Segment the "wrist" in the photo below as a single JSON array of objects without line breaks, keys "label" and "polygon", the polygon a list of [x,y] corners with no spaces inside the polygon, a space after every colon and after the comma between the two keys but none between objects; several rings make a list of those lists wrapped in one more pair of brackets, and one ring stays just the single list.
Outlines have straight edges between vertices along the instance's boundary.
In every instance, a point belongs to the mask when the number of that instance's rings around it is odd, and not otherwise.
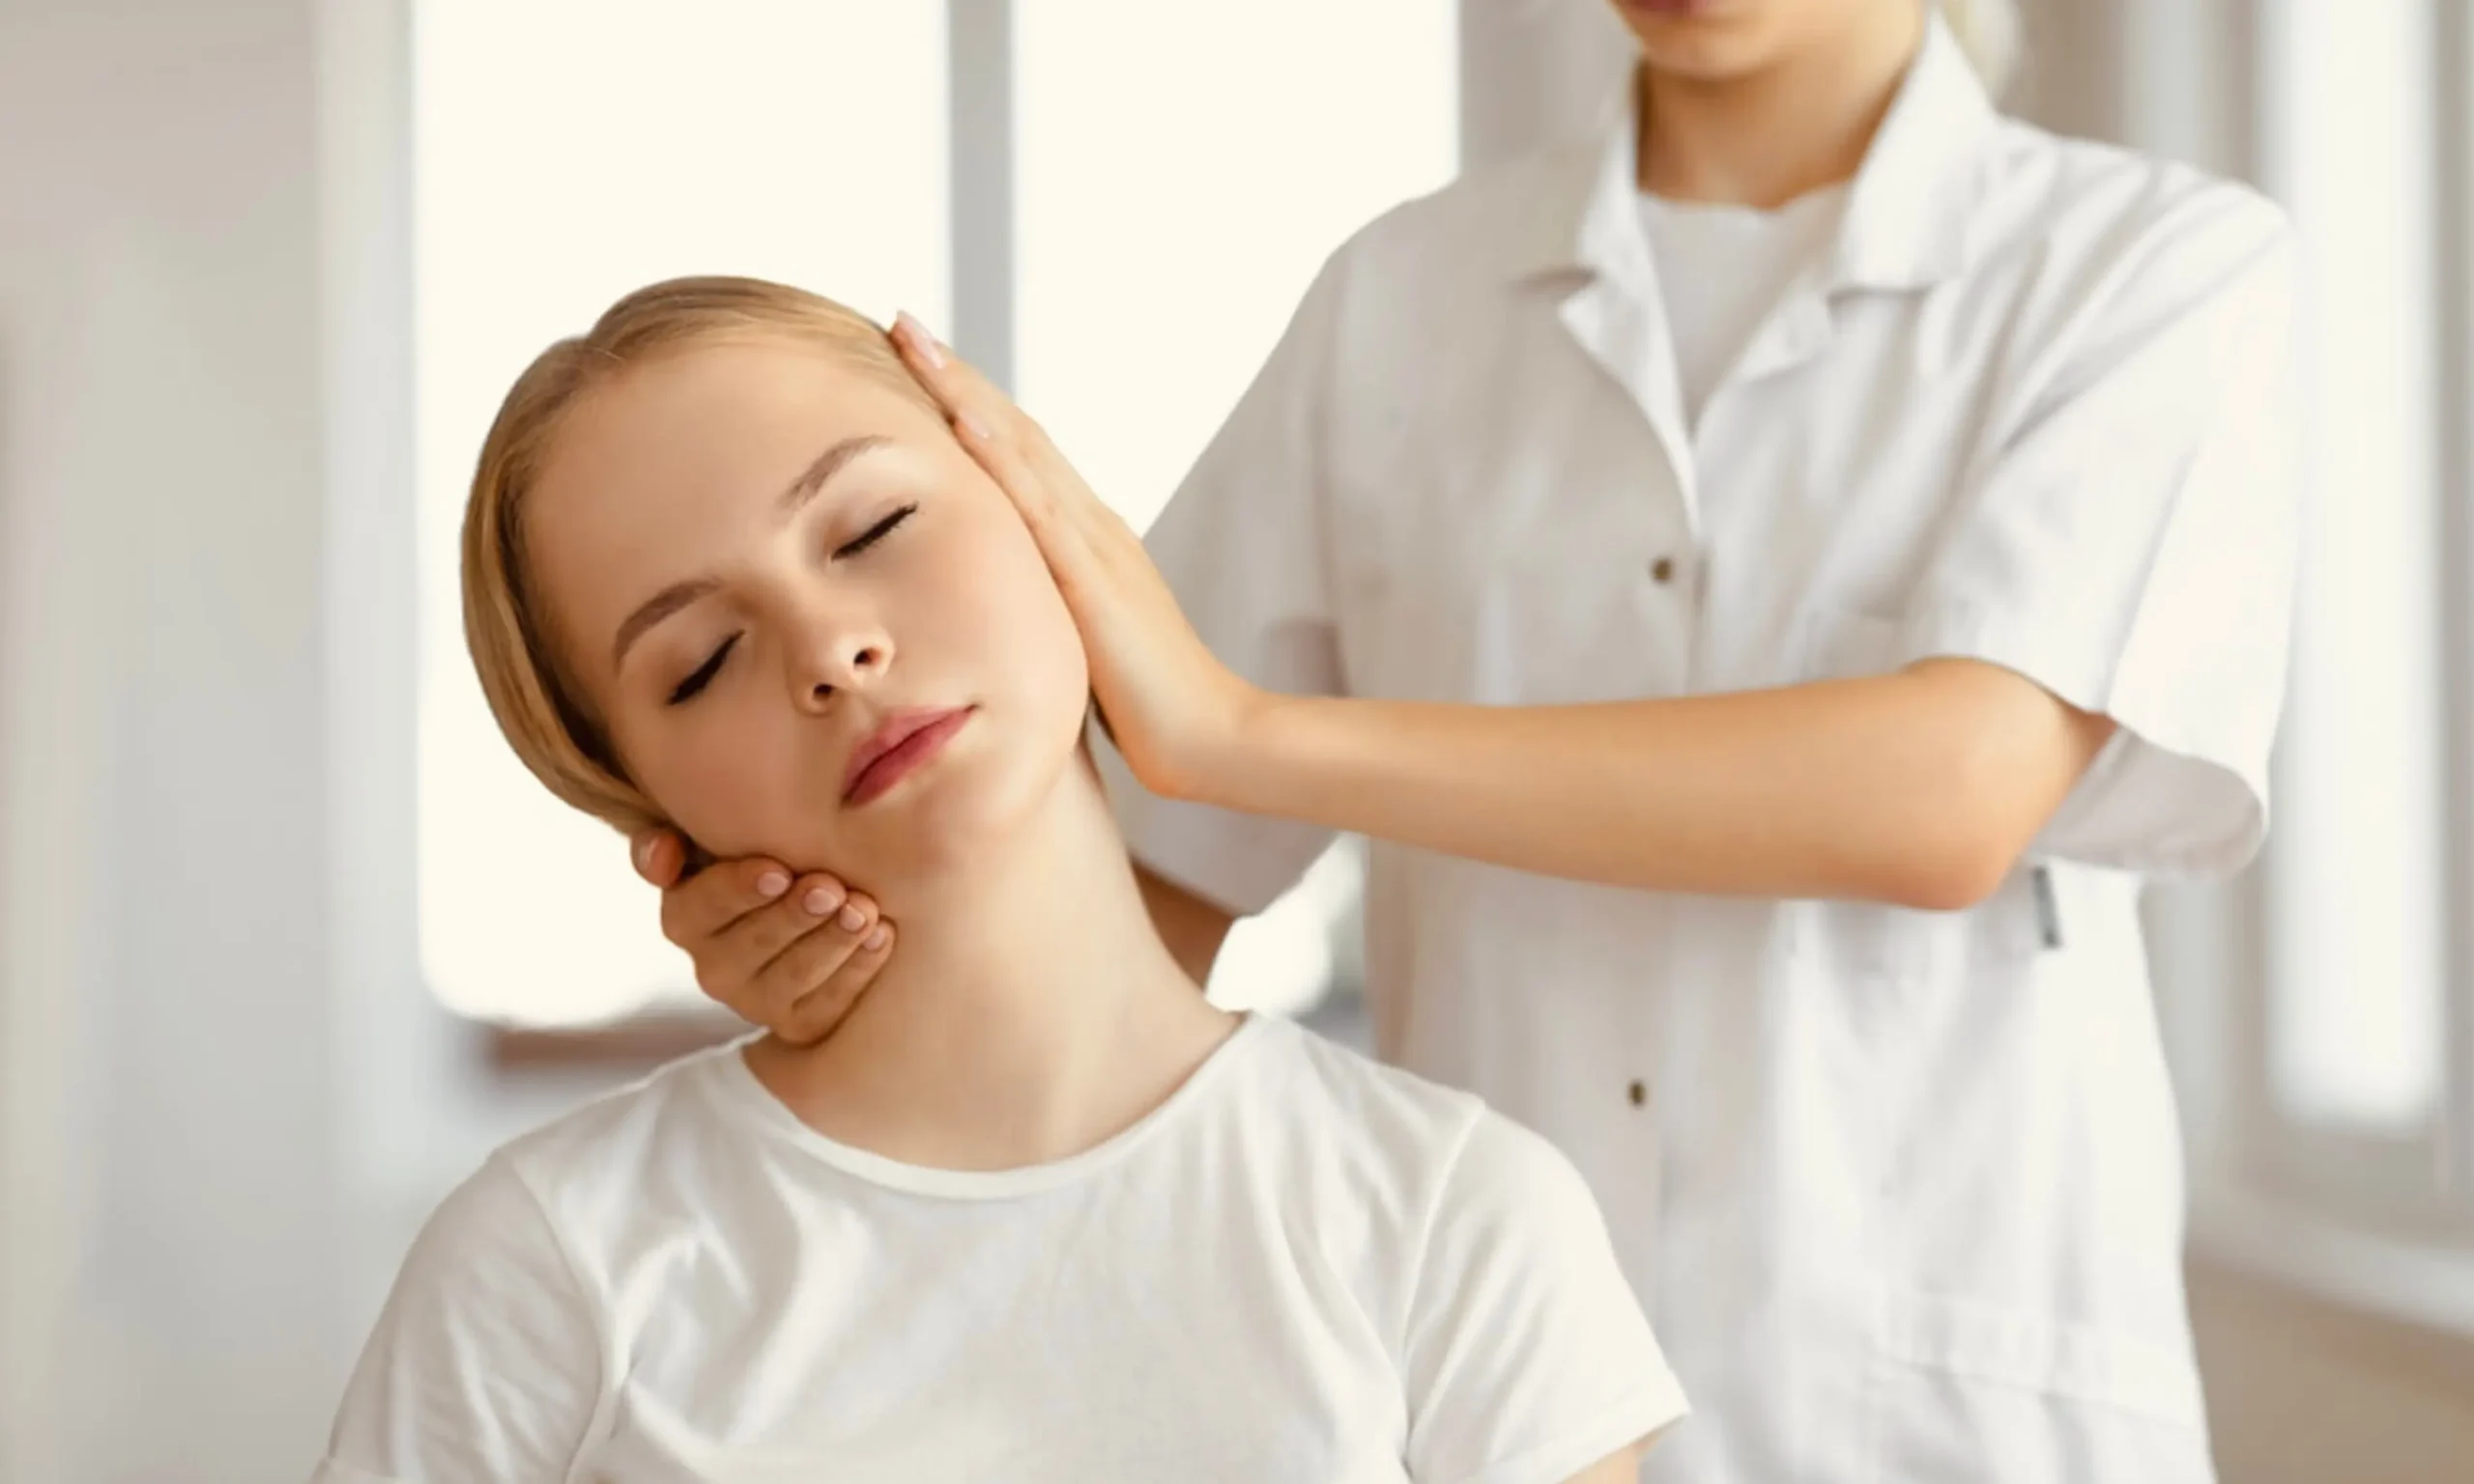
[{"label": "wrist", "polygon": [[1279,716],[1295,699],[1267,691],[1232,676],[1229,691],[1219,709],[1220,720],[1201,734],[1179,769],[1175,796],[1185,801],[1236,810],[1257,810],[1262,806],[1256,796],[1268,763],[1267,744],[1277,734]]}]

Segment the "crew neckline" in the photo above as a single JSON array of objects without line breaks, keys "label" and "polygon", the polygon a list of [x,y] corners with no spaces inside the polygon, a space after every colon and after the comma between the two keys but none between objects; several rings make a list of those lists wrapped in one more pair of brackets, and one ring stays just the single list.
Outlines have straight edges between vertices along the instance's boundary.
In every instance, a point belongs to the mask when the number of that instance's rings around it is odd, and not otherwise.
[{"label": "crew neckline", "polygon": [[1773,208],[1761,208],[1740,203],[1681,199],[1647,190],[1639,192],[1642,204],[1650,210],[1694,220],[1741,222],[1746,225],[1785,223],[1831,214],[1842,206],[1848,194],[1848,183],[1841,182],[1803,192]]},{"label": "crew neckline", "polygon": [[764,1034],[757,1031],[705,1053],[707,1081],[725,1101],[748,1114],[771,1133],[790,1140],[824,1164],[868,1184],[906,1193],[958,1201],[1012,1200],[1082,1181],[1120,1161],[1188,1113],[1265,1035],[1266,1017],[1251,1012],[1244,1013],[1235,1029],[1161,1103],[1132,1125],[1088,1149],[1056,1160],[1000,1170],[961,1170],[908,1163],[835,1139],[804,1122],[756,1075],[745,1060],[744,1049]]}]

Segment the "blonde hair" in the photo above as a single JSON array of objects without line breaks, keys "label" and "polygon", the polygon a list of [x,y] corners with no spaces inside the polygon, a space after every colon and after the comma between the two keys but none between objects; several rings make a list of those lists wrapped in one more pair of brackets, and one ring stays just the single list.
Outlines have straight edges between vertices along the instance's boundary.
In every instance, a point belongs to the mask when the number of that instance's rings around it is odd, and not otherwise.
[{"label": "blonde hair", "polygon": [[626,832],[668,821],[629,777],[606,729],[560,655],[527,559],[525,510],[563,418],[580,401],[631,369],[700,345],[735,339],[785,338],[813,346],[934,409],[877,324],[844,305],[801,290],[752,278],[707,276],[672,279],[635,291],[614,303],[586,333],[555,343],[534,359],[509,389],[484,440],[471,490],[462,533],[462,593],[467,642],[486,700],[503,732],[526,767],[560,799]]},{"label": "blonde hair", "polygon": [[1999,98],[2013,79],[2022,50],[2022,25],[2015,0],[1935,0],[1947,24],[1989,94]]}]

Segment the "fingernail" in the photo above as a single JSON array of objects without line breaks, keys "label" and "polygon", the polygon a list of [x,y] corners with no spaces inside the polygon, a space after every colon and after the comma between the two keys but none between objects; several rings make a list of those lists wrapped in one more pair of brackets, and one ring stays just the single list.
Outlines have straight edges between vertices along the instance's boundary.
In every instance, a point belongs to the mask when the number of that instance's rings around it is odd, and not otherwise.
[{"label": "fingernail", "polygon": [[652,842],[647,837],[638,837],[631,842],[631,857],[636,868],[641,871],[648,869],[648,860]]},{"label": "fingernail", "polygon": [[975,440],[984,442],[989,440],[991,436],[988,426],[969,411],[964,410],[955,413],[955,420],[960,429]]},{"label": "fingernail", "polygon": [[808,912],[814,916],[823,918],[833,913],[842,903],[843,898],[823,887],[816,887],[806,894],[803,904]]},{"label": "fingernail", "polygon": [[756,886],[760,896],[769,899],[780,896],[787,891],[791,883],[787,875],[779,871],[766,871],[758,878]]},{"label": "fingernail", "polygon": [[881,950],[889,940],[889,929],[880,923],[867,936],[863,941],[863,947],[870,952]]},{"label": "fingernail", "polygon": [[855,932],[868,923],[866,916],[857,906],[845,904],[838,920],[844,929]]},{"label": "fingernail", "polygon": [[933,369],[943,369],[946,359],[942,347],[925,328],[906,310],[897,315],[897,328],[902,330],[917,355]]}]

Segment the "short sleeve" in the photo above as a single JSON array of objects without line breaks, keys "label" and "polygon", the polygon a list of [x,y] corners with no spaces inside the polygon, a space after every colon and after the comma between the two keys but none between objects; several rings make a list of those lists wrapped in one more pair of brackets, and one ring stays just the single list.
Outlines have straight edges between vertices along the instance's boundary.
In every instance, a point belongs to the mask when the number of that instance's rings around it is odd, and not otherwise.
[{"label": "short sleeve", "polygon": [[1688,1408],[1618,1262],[1602,1216],[1576,1168],[1544,1139],[1490,1112],[1476,1125],[1446,1184],[1421,1261],[1409,1317],[1404,1362],[1410,1413],[1407,1463],[1415,1484],[1561,1484],[1594,1463],[1677,1421]]},{"label": "short sleeve", "polygon": [[[1330,414],[1328,370],[1340,319],[1346,247],[1321,271],[1264,365],[1145,537],[1145,544],[1201,639],[1230,668],[1267,690],[1329,696],[1341,688],[1325,536],[1323,422]],[[1322,828],[1161,799],[1139,787],[1113,748],[1095,732],[1093,746],[1133,854],[1155,871],[1240,914],[1258,912],[1295,882],[1335,838]]]},{"label": "short sleeve", "polygon": [[2295,413],[2287,347],[2295,285],[2292,235],[2279,211],[2244,189],[2224,185],[2205,191],[2129,248],[2050,354],[2050,370],[1996,411],[1999,446],[1970,489],[1923,581],[1907,638],[1907,658],[1975,657],[2020,672],[2077,708],[2109,716],[2121,729],[2037,842],[2038,853],[2119,869],[2210,875],[2239,869],[2266,832],[2268,757],[2287,678],[2298,532]]},{"label": "short sleeve", "polygon": [[446,1199],[416,1240],[351,1380],[315,1484],[559,1484],[566,1479],[593,1421],[602,1386],[599,1326],[539,1205],[513,1170],[496,1157]]}]

